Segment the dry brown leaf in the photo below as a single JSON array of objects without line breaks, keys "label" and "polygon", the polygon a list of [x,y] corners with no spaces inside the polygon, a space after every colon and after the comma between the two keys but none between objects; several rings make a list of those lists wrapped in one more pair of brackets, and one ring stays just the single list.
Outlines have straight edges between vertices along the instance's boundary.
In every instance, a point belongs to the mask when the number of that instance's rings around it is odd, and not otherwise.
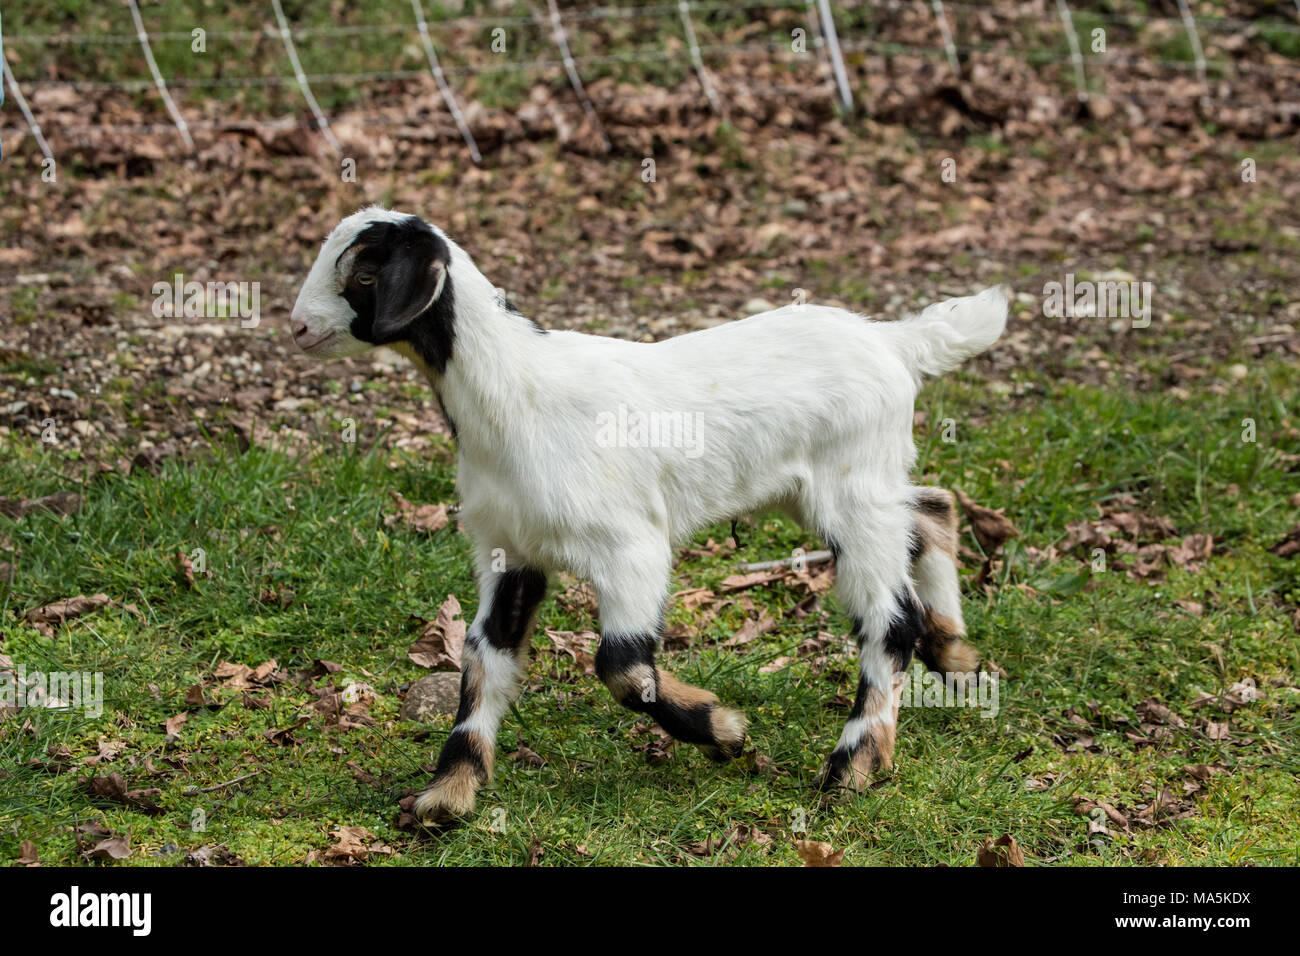
[{"label": "dry brown leaf", "polygon": [[86,785],[93,795],[147,812],[159,812],[161,808],[157,805],[156,800],[161,794],[161,790],[157,788],[139,789],[128,790],[125,780],[119,773],[114,772],[106,776],[91,778]]},{"label": "dry brown leaf", "polygon": [[462,609],[455,595],[449,595],[438,610],[436,620],[427,625],[408,652],[408,658],[420,666],[431,668],[441,668],[459,670],[461,666],[461,657],[467,626],[464,621],[458,619]]},{"label": "dry brown leaf", "polygon": [[172,717],[167,719],[163,724],[165,732],[170,738],[178,735],[182,726],[188,721],[188,712],[181,712]]},{"label": "dry brown leaf", "polygon": [[801,840],[795,842],[796,851],[806,867],[840,867],[845,851],[843,850],[836,851],[831,844],[817,841]]},{"label": "dry brown leaf", "polygon": [[399,522],[416,531],[423,533],[433,533],[447,526],[449,519],[447,504],[429,504],[417,506],[408,501],[399,493],[395,491],[391,493],[399,511],[384,516],[384,526],[391,526]]},{"label": "dry brown leaf", "polygon": [[1279,557],[1288,558],[1300,553],[1300,521],[1282,540],[1269,548],[1269,552]]},{"label": "dry brown leaf", "polygon": [[40,861],[35,844],[29,840],[23,840],[20,845],[20,853],[16,860],[17,863],[24,866],[40,866]]},{"label": "dry brown leaf", "polygon": [[336,842],[322,853],[319,858],[332,862],[345,864],[362,863],[372,854],[392,855],[393,849],[385,845],[373,843],[375,836],[363,827],[355,826],[343,826],[332,835]]},{"label": "dry brown leaf", "polygon": [[972,531],[986,554],[991,555],[998,551],[1005,542],[1011,538],[1018,536],[1020,532],[1004,514],[1005,509],[990,509],[977,504],[961,490],[956,490],[956,496],[971,525]]},{"label": "dry brown leaf", "polygon": [[734,574],[727,577],[719,586],[719,591],[723,593],[730,593],[774,582],[782,579],[789,574],[788,569],[778,569],[774,571],[759,571],[742,574]]},{"label": "dry brown leaf", "polygon": [[1025,863],[1025,858],[1014,837],[1008,833],[996,839],[987,838],[979,849],[977,855],[977,862],[980,867],[1023,867]]},{"label": "dry brown leaf", "polygon": [[535,767],[541,767],[546,765],[546,760],[521,742],[517,749],[506,756],[517,763],[521,763]]},{"label": "dry brown leaf", "polygon": [[130,856],[131,852],[130,843],[130,831],[124,834],[118,834],[114,833],[99,842],[85,854],[92,859],[124,859]]},{"label": "dry brown leaf", "polygon": [[595,648],[600,638],[593,632],[585,630],[578,632],[552,630],[548,628],[544,631],[557,652],[569,656],[582,667],[585,675],[595,677]]},{"label": "dry brown leaf", "polygon": [[752,641],[762,634],[768,633],[776,627],[777,621],[768,614],[765,609],[761,609],[759,618],[748,618],[737,632],[730,638],[722,642],[722,646],[730,647],[743,645]]},{"label": "dry brown leaf", "polygon": [[61,624],[98,608],[111,605],[113,601],[105,594],[100,593],[89,596],[81,595],[48,604],[28,611],[24,618],[45,636],[53,636],[53,625]]}]

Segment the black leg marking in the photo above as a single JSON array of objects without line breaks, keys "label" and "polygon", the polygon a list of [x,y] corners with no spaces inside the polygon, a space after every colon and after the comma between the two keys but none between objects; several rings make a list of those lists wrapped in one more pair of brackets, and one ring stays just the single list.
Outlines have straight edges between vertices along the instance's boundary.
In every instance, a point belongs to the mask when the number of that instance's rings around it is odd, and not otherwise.
[{"label": "black leg marking", "polygon": [[435,779],[440,775],[445,774],[458,765],[467,765],[481,781],[489,775],[485,759],[471,735],[463,731],[454,728],[444,744],[435,767]]},{"label": "black leg marking", "polygon": [[526,637],[533,613],[546,592],[546,575],[534,569],[509,569],[501,575],[495,585],[490,612],[484,624],[484,636],[490,645],[501,650],[515,650],[522,644]]},{"label": "black leg marking", "polygon": [[712,693],[682,682],[670,673],[655,666],[656,640],[648,635],[622,636],[604,635],[597,651],[596,672],[620,704],[651,717],[667,732],[680,741],[697,745],[713,760],[724,761],[738,755],[743,747],[745,721],[739,712],[723,707]]},{"label": "black leg marking", "polygon": [[915,646],[925,633],[925,619],[921,608],[912,596],[909,590],[903,590],[897,599],[898,611],[884,638],[884,648],[893,660],[896,673],[906,671],[910,663]]}]

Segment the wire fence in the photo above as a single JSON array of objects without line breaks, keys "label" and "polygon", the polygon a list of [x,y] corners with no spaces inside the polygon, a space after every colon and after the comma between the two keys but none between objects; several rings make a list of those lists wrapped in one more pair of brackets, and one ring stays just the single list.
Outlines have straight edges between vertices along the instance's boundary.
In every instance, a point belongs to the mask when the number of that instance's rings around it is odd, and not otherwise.
[{"label": "wire fence", "polygon": [[[1119,98],[1136,104],[1173,103],[1207,106],[1217,94],[1209,76],[1261,76],[1293,82],[1291,99],[1273,100],[1266,107],[1281,117],[1300,117],[1300,65],[1207,58],[1201,35],[1261,29],[1300,36],[1300,0],[1293,0],[1298,23],[1194,16],[1187,0],[1177,0],[1178,18],[1087,9],[1089,21],[1140,28],[1158,24],[1184,33],[1191,58],[1093,51],[1081,41],[1069,0],[996,7],[950,0],[883,0],[855,3],[839,0],[745,0],[729,3],[689,0],[659,5],[561,10],[555,0],[547,0],[547,11],[524,16],[466,17],[429,22],[421,0],[411,0],[411,22],[323,26],[293,26],[279,0],[270,0],[267,21],[257,30],[208,31],[207,39],[242,43],[274,37],[282,43],[290,73],[255,76],[164,77],[153,54],[154,42],[190,41],[191,32],[149,32],[136,0],[127,0],[135,34],[89,33],[14,34],[5,38],[9,45],[139,45],[151,76],[122,80],[18,79],[3,53],[3,80],[42,155],[51,161],[55,154],[24,91],[57,88],[75,92],[155,90],[171,123],[58,125],[62,135],[95,131],[148,135],[170,130],[178,135],[187,153],[196,150],[193,131],[281,130],[298,125],[295,117],[187,121],[170,90],[245,87],[295,88],[312,117],[312,125],[339,157],[344,150],[313,88],[332,83],[367,84],[432,78],[473,162],[483,157],[454,89],[456,78],[522,72],[562,74],[575,102],[550,105],[552,111],[579,111],[592,125],[607,152],[613,144],[582,75],[586,67],[682,61],[696,79],[703,100],[714,113],[725,112],[724,92],[705,61],[740,55],[790,53],[788,41],[700,44],[694,21],[714,13],[785,11],[798,15],[811,45],[818,77],[802,85],[748,84],[750,94],[833,96],[844,110],[854,109],[855,95],[845,60],[845,54],[918,57],[944,62],[955,78],[963,77],[963,63],[974,57],[1006,57],[1022,63],[1068,65],[1075,98],[1082,103],[1092,95],[1090,84],[1114,67],[1175,70],[1195,81],[1177,95],[1120,93]],[[349,38],[407,34],[418,41],[429,68],[309,74],[303,69],[296,44],[316,38]],[[497,28],[526,25],[543,31],[553,45],[556,57],[475,65],[442,64],[434,38],[435,28]],[[686,49],[573,55],[569,34],[595,22],[633,19],[677,19]],[[935,30],[933,46],[838,34],[835,9],[868,9],[886,14],[927,9]],[[1055,24],[1061,32],[1064,50],[959,42],[954,26],[962,18],[982,15]],[[367,126],[411,125],[415,121],[350,116],[349,123]],[[661,90],[638,96],[619,96],[619,105],[659,101]],[[23,127],[0,127],[0,136]]]}]

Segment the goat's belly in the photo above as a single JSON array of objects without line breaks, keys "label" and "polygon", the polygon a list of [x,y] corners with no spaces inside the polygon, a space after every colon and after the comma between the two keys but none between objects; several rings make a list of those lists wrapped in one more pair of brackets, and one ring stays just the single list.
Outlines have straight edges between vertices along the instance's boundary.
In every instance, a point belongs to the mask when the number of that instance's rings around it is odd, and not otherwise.
[{"label": "goat's belly", "polygon": [[765,468],[743,467],[721,467],[692,469],[688,481],[684,475],[664,492],[668,507],[670,536],[677,542],[709,524],[738,517],[771,507],[793,510],[801,487],[807,483],[809,477],[807,463],[801,460],[778,463]]}]

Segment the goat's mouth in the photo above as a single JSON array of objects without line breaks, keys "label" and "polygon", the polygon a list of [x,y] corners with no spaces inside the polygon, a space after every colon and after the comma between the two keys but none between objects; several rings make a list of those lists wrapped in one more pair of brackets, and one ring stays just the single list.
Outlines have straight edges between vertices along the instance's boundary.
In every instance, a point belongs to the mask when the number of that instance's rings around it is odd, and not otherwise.
[{"label": "goat's mouth", "polygon": [[308,341],[303,339],[297,339],[296,343],[302,352],[309,355],[317,354],[323,346],[337,338],[338,330],[331,330],[313,340]]}]

